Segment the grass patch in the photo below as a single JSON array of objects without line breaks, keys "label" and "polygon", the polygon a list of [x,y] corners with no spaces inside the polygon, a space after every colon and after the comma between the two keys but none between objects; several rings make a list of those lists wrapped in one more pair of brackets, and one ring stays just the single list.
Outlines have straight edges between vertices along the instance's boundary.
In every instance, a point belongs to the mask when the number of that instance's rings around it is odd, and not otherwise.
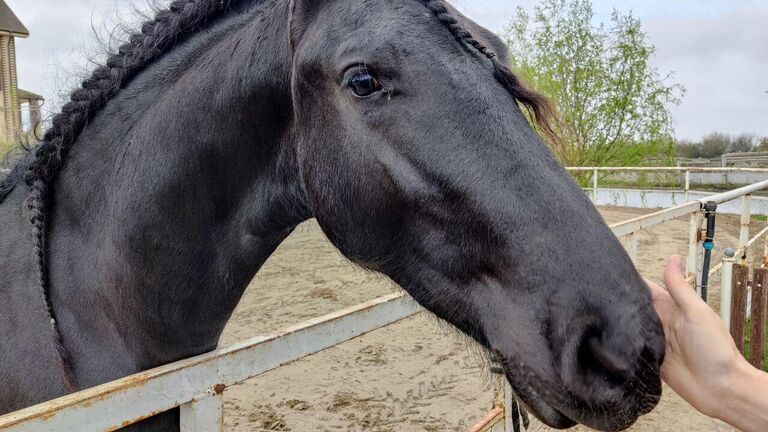
[{"label": "grass patch", "polygon": [[[749,358],[750,352],[750,338],[751,318],[746,321],[745,325],[744,334],[744,353],[745,358]],[[766,320],[766,339],[764,342],[764,352],[765,350],[763,369],[764,371],[768,372],[768,320]]]}]

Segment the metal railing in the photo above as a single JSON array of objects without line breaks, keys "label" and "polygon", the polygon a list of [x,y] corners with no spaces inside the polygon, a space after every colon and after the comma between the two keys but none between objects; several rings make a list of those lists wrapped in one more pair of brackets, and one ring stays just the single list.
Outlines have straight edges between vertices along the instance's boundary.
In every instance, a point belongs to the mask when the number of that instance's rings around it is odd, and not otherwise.
[{"label": "metal railing", "polygon": [[703,167],[699,168],[695,167],[568,167],[567,170],[571,172],[592,172],[592,186],[591,191],[593,201],[597,201],[597,195],[599,188],[599,174],[607,172],[611,173],[632,172],[653,172],[684,173],[684,189],[686,201],[691,191],[691,174],[696,173],[753,173],[758,174],[763,173],[768,175],[768,168],[747,168],[725,167],[720,168],[708,167]]},{"label": "metal railing", "polygon": [[286,329],[277,333],[258,337],[231,347],[150,370],[0,417],[0,430],[11,432],[38,432],[65,431],[94,432],[111,431],[131,424],[176,407],[181,407],[180,423],[182,432],[211,432],[223,430],[223,393],[227,387],[406,318],[418,312],[420,308],[408,297],[401,293],[390,295],[327,315]]},{"label": "metal railing", "polygon": [[[393,324],[421,310],[406,294],[394,294],[318,318],[273,334],[258,337],[231,347],[167,365],[31,407],[0,417],[0,431],[15,432],[34,432],[72,430],[91,432],[109,431],[132,424],[172,408],[180,407],[181,432],[223,431],[223,392],[230,386],[380,328]],[[638,257],[638,233],[679,217],[690,216],[688,267],[689,280],[701,281],[702,224],[702,200],[688,203],[610,225],[615,235],[629,238],[628,252],[634,261]],[[745,259],[748,248],[768,232],[768,226],[755,236],[749,239],[750,194],[768,187],[767,181],[708,197],[707,201],[723,202],[742,198],[742,220],[737,257],[725,259],[709,272],[722,271],[723,302],[726,301],[726,279],[730,290],[729,274],[736,259]],[[513,392],[500,376],[496,385],[500,393],[493,411],[469,430],[477,432],[510,430]],[[721,314],[730,311],[730,307],[721,307]],[[578,168],[577,170],[604,170],[596,168]],[[685,169],[691,172],[708,169]]]}]

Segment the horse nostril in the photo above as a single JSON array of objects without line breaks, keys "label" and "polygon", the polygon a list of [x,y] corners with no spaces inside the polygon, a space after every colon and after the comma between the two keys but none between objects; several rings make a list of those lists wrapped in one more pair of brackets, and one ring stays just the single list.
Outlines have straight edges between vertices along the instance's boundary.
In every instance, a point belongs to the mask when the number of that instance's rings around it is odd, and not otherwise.
[{"label": "horse nostril", "polygon": [[583,340],[579,350],[578,360],[587,374],[595,378],[602,378],[603,380],[615,385],[620,385],[632,378],[633,374],[632,364],[621,348],[622,347],[608,346],[600,335],[589,335]]}]

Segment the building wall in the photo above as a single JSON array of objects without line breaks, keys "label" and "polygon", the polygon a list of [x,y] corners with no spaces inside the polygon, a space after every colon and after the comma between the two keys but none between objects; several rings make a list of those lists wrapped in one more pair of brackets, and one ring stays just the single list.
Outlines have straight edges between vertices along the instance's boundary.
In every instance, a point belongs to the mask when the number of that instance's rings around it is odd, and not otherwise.
[{"label": "building wall", "polygon": [[15,141],[16,133],[21,128],[21,118],[17,96],[17,79],[16,66],[15,43],[14,37],[7,35],[0,35],[0,141],[6,146],[10,145]]},{"label": "building wall", "polygon": [[10,107],[10,120],[13,126],[10,137],[13,142],[16,134],[21,128],[21,119],[20,106],[17,93],[18,86],[15,39],[14,37],[9,37],[8,47],[9,57],[9,72],[11,86],[10,88],[12,93],[11,102],[7,107]]},{"label": "building wall", "polygon": [[11,36],[0,35],[0,146],[4,145],[8,145],[8,131],[11,125],[7,120],[6,112],[9,105],[10,107],[8,90],[10,86],[9,74],[6,72],[9,67],[8,52],[8,40]]}]

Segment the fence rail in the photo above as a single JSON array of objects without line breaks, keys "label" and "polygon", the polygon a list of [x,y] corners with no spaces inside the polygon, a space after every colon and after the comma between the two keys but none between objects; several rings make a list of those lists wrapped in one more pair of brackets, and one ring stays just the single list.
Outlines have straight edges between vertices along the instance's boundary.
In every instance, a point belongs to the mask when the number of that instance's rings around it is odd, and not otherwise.
[{"label": "fence rail", "polygon": [[595,172],[669,172],[712,173],[768,173],[768,168],[751,168],[729,167],[567,167],[567,171],[578,172],[590,171]]},{"label": "fence rail", "polygon": [[[181,432],[222,430],[223,396],[226,387],[401,320],[418,312],[418,306],[404,294],[394,294],[315,319],[274,334],[255,338],[228,348],[161,367],[0,417],[0,431],[15,432],[34,432],[72,430],[91,432],[108,431],[131,424],[175,407],[181,407]],[[629,255],[636,261],[638,250],[638,233],[676,218],[690,216],[688,267],[689,280],[700,283],[701,273],[703,199],[610,225],[615,235],[629,238]],[[744,261],[749,247],[768,232],[768,227],[749,239],[750,194],[768,187],[768,180],[709,197],[706,201],[724,202],[742,198],[742,224],[738,248],[739,260]],[[512,393],[507,385],[502,387],[502,396],[493,411],[470,430],[478,432],[510,430]],[[731,307],[732,274],[737,273],[736,257],[728,257],[709,272],[722,272],[723,297]],[[649,168],[632,168],[639,171],[673,171],[704,172],[725,170],[768,173],[768,169],[742,168]],[[603,171],[630,170],[626,168],[588,168],[571,168],[571,171]],[[731,316],[731,308],[721,314]]]},{"label": "fence rail", "polygon": [[221,430],[222,394],[227,386],[235,384],[411,316],[419,311],[418,306],[405,294],[393,294],[321,317],[270,335],[258,337],[222,350],[167,365],[0,417],[0,430],[11,432],[41,432],[64,431],[93,432],[112,431],[181,405],[182,432],[201,431],[211,432]]}]

